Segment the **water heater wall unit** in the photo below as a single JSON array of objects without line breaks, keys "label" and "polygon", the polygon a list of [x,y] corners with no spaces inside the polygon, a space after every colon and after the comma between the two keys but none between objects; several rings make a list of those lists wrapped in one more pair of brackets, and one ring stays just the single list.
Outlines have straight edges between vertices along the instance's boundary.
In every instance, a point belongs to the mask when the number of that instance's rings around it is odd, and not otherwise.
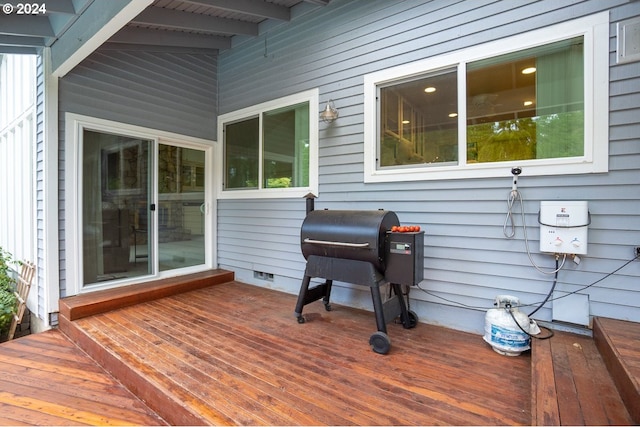
[{"label": "water heater wall unit", "polygon": [[540,252],[567,254],[586,254],[587,250],[588,226],[590,222],[590,215],[588,209],[588,205],[586,201],[541,201],[539,217],[540,229]]}]

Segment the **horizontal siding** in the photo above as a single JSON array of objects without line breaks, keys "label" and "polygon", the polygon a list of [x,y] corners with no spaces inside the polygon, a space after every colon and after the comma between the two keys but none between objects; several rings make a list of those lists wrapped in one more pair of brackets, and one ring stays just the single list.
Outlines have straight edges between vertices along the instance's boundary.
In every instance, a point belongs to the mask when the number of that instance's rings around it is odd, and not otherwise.
[{"label": "horizontal siding", "polygon": [[[265,31],[258,37],[221,54],[219,61],[220,109],[223,113],[319,86],[321,103],[333,98],[341,117],[331,126],[320,123],[319,177],[320,191],[315,207],[335,209],[390,209],[397,213],[402,223],[420,224],[425,230],[425,281],[411,293],[411,304],[422,320],[466,330],[481,332],[483,314],[496,295],[508,293],[518,296],[524,304],[540,303],[550,289],[554,277],[537,272],[531,265],[525,250],[519,205],[515,213],[517,236],[512,240],[504,238],[503,229],[511,183],[510,167],[505,166],[505,178],[370,184],[363,183],[363,75],[370,73],[610,9],[610,172],[605,174],[536,177],[520,176],[519,187],[523,195],[529,243],[535,262],[546,269],[554,269],[554,258],[539,253],[537,213],[540,200],[587,200],[592,215],[588,254],[578,266],[569,260],[559,275],[558,289],[575,291],[603,278],[633,257],[633,247],[640,244],[640,72],[637,62],[615,66],[615,22],[640,15],[640,2],[614,1],[437,1],[334,0],[327,6]],[[305,214],[305,200],[262,200],[240,201],[220,200],[218,206],[219,266],[234,270],[240,279],[297,293],[305,265],[299,249],[299,229]],[[636,262],[582,292],[590,295],[591,314],[640,321],[640,293],[637,289],[640,262]],[[345,285],[336,289],[336,301],[354,306],[367,305],[367,289]],[[253,279],[252,270],[275,274],[273,284]],[[535,315],[541,320],[551,320],[551,302]]]},{"label": "horizontal siding", "polygon": [[74,113],[188,136],[214,140],[216,135],[217,99],[217,55],[206,55],[132,51],[102,50],[98,49],[59,81],[59,168],[60,184],[59,188],[60,278],[61,297],[67,296],[67,281],[66,277],[67,261],[64,238],[64,232],[67,225],[65,216],[66,187],[64,181],[65,167],[65,113]]},{"label": "horizontal siding", "polygon": [[213,55],[197,55],[97,50],[60,81],[60,107],[62,112],[69,112],[207,139],[215,139],[215,127],[217,88],[216,75],[217,57]]}]

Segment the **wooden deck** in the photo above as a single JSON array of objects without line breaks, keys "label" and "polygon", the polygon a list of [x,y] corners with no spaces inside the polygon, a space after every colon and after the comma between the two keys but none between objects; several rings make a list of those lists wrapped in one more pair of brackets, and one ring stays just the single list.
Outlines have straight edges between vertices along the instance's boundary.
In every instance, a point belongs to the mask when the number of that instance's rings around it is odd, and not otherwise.
[{"label": "wooden deck", "polygon": [[63,335],[60,331],[54,330],[43,333],[24,337],[0,345],[0,425],[167,425],[164,421]]},{"label": "wooden deck", "polygon": [[230,282],[71,321],[61,320],[61,328],[87,351],[171,424],[278,425],[529,425],[531,421],[530,360],[528,353],[516,358],[498,355],[479,336],[423,324],[407,331],[400,325],[388,325],[393,347],[388,355],[379,355],[370,350],[367,339],[376,330],[373,313],[336,306],[332,312],[325,312],[322,302],[306,305],[304,313],[309,322],[298,325],[293,313],[297,297],[236,282]]},{"label": "wooden deck", "polygon": [[[550,340],[534,340],[532,344],[532,425],[631,425],[635,424],[597,347],[594,339],[587,336],[557,332]],[[636,336],[640,337],[640,327],[636,327]]]},{"label": "wooden deck", "polygon": [[[550,340],[534,340],[532,351],[516,357],[499,356],[479,336],[421,323],[409,331],[394,323],[388,326],[393,348],[387,356],[371,352],[367,340],[376,327],[373,313],[334,305],[333,312],[326,312],[321,301],[305,306],[306,324],[298,324],[293,313],[297,297],[232,281],[218,281],[226,272],[218,271],[192,277],[197,286],[171,281],[143,286],[134,297],[129,288],[70,298],[61,302],[60,328],[89,354],[92,360],[57,331],[22,338],[0,346],[0,370],[13,380],[1,382],[0,424],[58,425],[63,424],[107,425],[114,424],[231,425],[629,425],[635,424],[605,367],[608,356],[600,357],[594,338],[558,333]],[[619,369],[627,373],[640,366],[639,324],[622,329],[618,323],[604,321],[594,325],[594,334],[622,347],[609,351],[627,357]],[[630,391],[625,398],[629,408],[639,408],[637,395]],[[109,295],[125,306],[114,310]],[[93,359],[106,368],[111,376],[95,365]],[[638,376],[626,380],[637,387]],[[12,387],[15,378],[21,378],[17,388]],[[172,295],[166,288],[173,288],[178,294]]]},{"label": "wooden deck", "polygon": [[640,426],[640,325],[636,323],[604,318],[597,318],[594,323],[594,341],[603,357],[605,363],[615,382],[635,424]]}]

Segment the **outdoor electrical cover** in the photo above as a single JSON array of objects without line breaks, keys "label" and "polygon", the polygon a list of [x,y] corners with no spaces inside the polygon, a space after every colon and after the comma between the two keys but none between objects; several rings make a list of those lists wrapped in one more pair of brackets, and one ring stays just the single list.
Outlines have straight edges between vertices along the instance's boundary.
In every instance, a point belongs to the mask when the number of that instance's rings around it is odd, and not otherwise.
[{"label": "outdoor electrical cover", "polygon": [[583,255],[587,253],[588,233],[588,226],[590,222],[590,217],[588,209],[588,205],[586,201],[541,201],[539,217],[540,229],[540,251],[548,253]]}]

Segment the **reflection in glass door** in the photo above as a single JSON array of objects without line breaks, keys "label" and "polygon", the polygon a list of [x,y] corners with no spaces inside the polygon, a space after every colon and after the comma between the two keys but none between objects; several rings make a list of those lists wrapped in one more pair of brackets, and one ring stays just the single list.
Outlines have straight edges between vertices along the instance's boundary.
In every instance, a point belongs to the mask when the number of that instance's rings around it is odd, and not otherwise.
[{"label": "reflection in glass door", "polygon": [[84,285],[151,274],[151,246],[149,236],[152,225],[148,214],[149,205],[149,163],[151,140],[92,131],[84,129],[83,134],[82,203],[83,233],[83,267]]},{"label": "reflection in glass door", "polygon": [[157,213],[158,231],[158,254],[159,270],[162,271],[204,264],[205,260],[204,221],[205,191],[205,151],[160,144],[158,155],[158,209]]},{"label": "reflection in glass door", "polygon": [[84,286],[114,281],[122,281],[141,276],[156,275],[160,272],[205,264],[205,151],[157,143],[151,140],[84,129],[82,144],[82,178],[83,282]]}]

